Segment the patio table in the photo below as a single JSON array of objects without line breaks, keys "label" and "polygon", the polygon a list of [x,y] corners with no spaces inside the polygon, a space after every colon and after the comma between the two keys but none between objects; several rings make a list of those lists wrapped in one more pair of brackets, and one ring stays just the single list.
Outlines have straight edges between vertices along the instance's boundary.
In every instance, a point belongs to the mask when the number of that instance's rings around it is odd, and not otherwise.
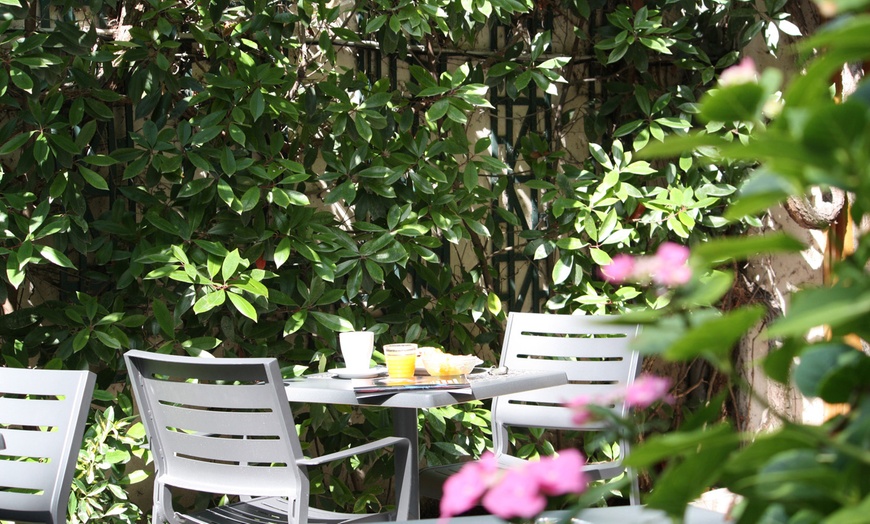
[{"label": "patio table", "polygon": [[[520,370],[510,370],[504,374],[472,373],[469,377],[471,394],[448,390],[417,390],[360,398],[354,393],[352,380],[336,378],[328,372],[285,380],[285,389],[290,402],[331,404],[339,404],[355,406],[379,406],[392,408],[394,435],[409,438],[412,456],[419,457],[417,419],[417,410],[421,408],[434,408],[542,388],[566,384],[568,379],[565,372]],[[411,480],[411,519],[419,518],[419,474],[413,474]]]}]

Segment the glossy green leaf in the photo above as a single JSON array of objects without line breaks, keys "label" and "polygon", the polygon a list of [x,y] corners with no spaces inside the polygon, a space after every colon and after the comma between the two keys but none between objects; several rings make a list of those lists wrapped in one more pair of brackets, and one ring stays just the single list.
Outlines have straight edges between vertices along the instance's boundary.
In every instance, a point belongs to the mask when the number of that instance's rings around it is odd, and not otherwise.
[{"label": "glossy green leaf", "polygon": [[76,269],[76,267],[70,259],[64,254],[52,247],[45,245],[36,246],[37,250],[43,258],[55,265],[66,268],[72,269]]},{"label": "glossy green leaf", "polygon": [[196,314],[201,314],[210,311],[210,310],[223,304],[226,299],[226,292],[223,290],[217,290],[205,294],[194,303],[193,310]]},{"label": "glossy green leaf", "polygon": [[269,291],[267,287],[254,278],[250,278],[246,273],[243,277],[242,281],[233,282],[232,289],[244,290],[250,293],[256,297],[260,297],[269,298]]},{"label": "glossy green leaf", "polygon": [[367,142],[371,142],[373,134],[371,125],[361,114],[357,114],[353,121],[357,132],[361,138]]},{"label": "glossy green leaf", "polygon": [[704,264],[713,264],[736,260],[741,260],[761,254],[797,252],[804,248],[803,244],[789,235],[782,233],[776,233],[765,235],[757,235],[718,239],[701,244],[693,248],[692,255]]},{"label": "glossy green leaf", "polygon": [[256,310],[252,304],[246,299],[240,295],[230,292],[228,295],[233,306],[243,315],[249,318],[255,322],[258,320]]},{"label": "glossy green leaf", "polygon": [[284,336],[295,333],[302,328],[307,317],[307,310],[300,310],[295,313],[289,317],[285,323],[283,330],[283,334]]},{"label": "glossy green leaf", "polygon": [[76,154],[80,153],[80,147],[71,139],[67,136],[59,134],[49,134],[45,136],[54,151],[63,151],[67,153]]},{"label": "glossy green leaf", "polygon": [[654,436],[638,446],[633,446],[631,455],[627,457],[625,461],[627,465],[643,468],[651,466],[672,458],[688,454],[696,454],[700,446],[705,445],[716,447],[726,447],[735,446],[741,441],[730,425],[721,423],[712,426],[700,428],[692,431],[677,432]]},{"label": "glossy green leaf", "polygon": [[706,356],[712,360],[714,364],[728,368],[733,347],[748,330],[754,326],[763,318],[765,311],[761,306],[749,306],[729,311],[717,318],[711,319],[691,329],[682,335],[676,343],[670,345],[664,353],[664,357],[674,360],[687,360],[697,356]]},{"label": "glossy green leaf", "polygon": [[685,455],[680,461],[671,461],[658,483],[659,489],[655,490],[645,501],[649,507],[663,510],[673,517],[682,517],[689,503],[699,497],[711,485],[715,484],[721,470],[710,465],[724,463],[730,454],[738,448],[739,444],[736,438],[729,439],[725,436],[714,434],[708,438],[701,440],[693,453]]},{"label": "glossy green leaf", "polygon": [[794,372],[795,383],[805,396],[820,398],[828,403],[843,403],[849,401],[855,393],[870,382],[870,358],[857,349],[842,343],[831,342],[818,344],[811,346],[800,354],[800,361]]},{"label": "glossy green leaf", "polygon": [[175,322],[171,313],[164,302],[162,300],[154,299],[151,304],[154,316],[162,332],[171,339],[174,338],[175,326]]},{"label": "glossy green leaf", "polygon": [[105,179],[100,175],[94,171],[89,169],[82,166],[78,167],[79,172],[88,184],[96,189],[105,190],[109,189],[108,185]]},{"label": "glossy green leaf", "polygon": [[77,352],[82,350],[87,344],[90,338],[91,329],[81,329],[76,335],[73,340],[73,350]]},{"label": "glossy green leaf", "polygon": [[844,488],[841,484],[843,477],[833,469],[824,465],[825,457],[820,457],[815,450],[805,449],[795,449],[782,452],[770,458],[755,478],[745,479],[744,483],[751,483],[757,489],[762,490],[772,500],[799,502],[805,504],[821,503],[831,496],[838,497],[837,493]]},{"label": "glossy green leaf", "polygon": [[328,329],[337,332],[353,331],[354,329],[353,325],[346,319],[337,315],[315,311],[309,311],[309,315],[317,322]]},{"label": "glossy green leaf", "polygon": [[556,262],[553,267],[552,274],[552,279],[554,284],[560,284],[566,281],[573,271],[573,258],[569,256],[561,256]]},{"label": "glossy green leaf", "polygon": [[308,196],[300,192],[292,190],[286,190],[286,194],[289,200],[290,204],[297,206],[308,206],[310,203]]},{"label": "glossy green leaf", "polygon": [[221,275],[224,282],[229,281],[235,274],[241,263],[241,258],[238,249],[234,249],[226,255],[222,263],[221,270]]},{"label": "glossy green leaf", "polygon": [[729,271],[721,271],[715,270],[700,276],[698,279],[682,287],[680,296],[676,297],[675,300],[678,304],[686,304],[697,307],[713,307],[732,289],[735,277],[733,273]]},{"label": "glossy green leaf", "polygon": [[32,92],[34,85],[33,79],[28,74],[18,67],[12,66],[9,70],[9,76],[15,86],[24,91],[29,93]]},{"label": "glossy green leaf", "polygon": [[37,131],[30,131],[28,132],[23,132],[15,135],[0,147],[0,155],[5,155],[16,151],[26,143]]},{"label": "glossy green leaf", "polygon": [[767,335],[771,337],[804,335],[813,327],[825,325],[837,326],[857,318],[865,317],[870,310],[870,293],[858,292],[850,286],[840,284],[829,288],[812,288],[799,291],[792,295],[790,306],[786,315],[778,319],[768,327]]},{"label": "glossy green leaf", "polygon": [[115,349],[121,349],[122,345],[119,340],[109,334],[96,329],[91,332],[101,343],[110,348]]},{"label": "glossy green leaf", "polygon": [[117,162],[115,159],[108,155],[92,154],[94,155],[88,155],[83,158],[84,161],[91,165],[100,166],[110,166],[116,164]]},{"label": "glossy green leaf", "polygon": [[440,99],[434,103],[426,113],[426,117],[429,122],[435,122],[439,120],[445,116],[450,106],[448,99]]},{"label": "glossy green leaf", "polygon": [[242,211],[249,211],[255,208],[260,199],[260,188],[255,186],[248,189],[242,196],[241,201],[242,207]]},{"label": "glossy green leaf", "polygon": [[256,120],[263,114],[265,107],[265,101],[262,92],[258,89],[254,89],[250,96],[248,100],[249,106],[253,119]]},{"label": "glossy green leaf", "polygon": [[178,198],[188,198],[200,193],[214,183],[214,179],[210,177],[203,178],[197,178],[186,183],[178,193]]},{"label": "glossy green leaf", "polygon": [[387,20],[387,15],[379,15],[367,21],[365,27],[364,32],[365,34],[377,32],[384,24]]},{"label": "glossy green leaf", "polygon": [[611,263],[612,261],[611,257],[604,251],[598,248],[591,248],[590,252],[593,262],[599,266],[605,266]]},{"label": "glossy green leaf", "polygon": [[756,83],[744,83],[720,88],[711,92],[702,99],[699,108],[702,116],[709,121],[729,122],[738,121],[753,121],[761,117],[761,111],[767,95],[762,86]]},{"label": "glossy green leaf", "polygon": [[201,130],[193,135],[191,139],[191,143],[195,145],[201,145],[206,143],[210,141],[216,137],[222,132],[222,128],[218,126],[211,126]]},{"label": "glossy green leaf", "polygon": [[290,259],[292,251],[292,247],[290,239],[284,236],[280,241],[276,247],[273,257],[274,257],[274,262],[277,268],[279,268]]},{"label": "glossy green leaf", "polygon": [[43,133],[37,134],[33,146],[33,158],[39,163],[45,163],[48,159],[51,151],[48,145],[48,141],[45,134]]},{"label": "glossy green leaf", "polygon": [[494,315],[498,315],[502,310],[502,303],[499,297],[496,293],[489,293],[487,297],[487,309],[490,313]]}]

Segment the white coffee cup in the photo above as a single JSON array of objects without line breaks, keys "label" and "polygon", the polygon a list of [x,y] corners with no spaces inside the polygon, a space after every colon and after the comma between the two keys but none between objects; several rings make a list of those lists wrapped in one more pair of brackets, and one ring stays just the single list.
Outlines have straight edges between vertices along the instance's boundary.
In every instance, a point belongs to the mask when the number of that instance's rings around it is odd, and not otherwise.
[{"label": "white coffee cup", "polygon": [[341,352],[344,359],[346,369],[351,370],[364,370],[370,368],[374,344],[374,333],[366,331],[356,331],[354,332],[345,332],[339,333],[340,345]]}]

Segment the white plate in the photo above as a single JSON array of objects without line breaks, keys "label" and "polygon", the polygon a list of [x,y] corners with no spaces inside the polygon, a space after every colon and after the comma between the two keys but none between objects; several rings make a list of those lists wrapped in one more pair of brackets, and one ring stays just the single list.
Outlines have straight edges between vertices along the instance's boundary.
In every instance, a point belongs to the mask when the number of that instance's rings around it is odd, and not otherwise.
[{"label": "white plate", "polygon": [[336,375],[340,378],[352,379],[357,378],[373,378],[386,373],[386,366],[378,366],[363,370],[350,370],[346,368],[334,368],[327,371],[330,373]]}]

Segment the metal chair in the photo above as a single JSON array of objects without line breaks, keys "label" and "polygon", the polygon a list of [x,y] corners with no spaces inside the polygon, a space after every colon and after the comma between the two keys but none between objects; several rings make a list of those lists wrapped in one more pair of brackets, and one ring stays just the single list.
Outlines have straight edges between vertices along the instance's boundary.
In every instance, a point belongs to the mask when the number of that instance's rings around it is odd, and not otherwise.
[{"label": "metal chair", "polygon": [[95,382],[95,375],[87,371],[0,368],[0,520],[54,523],[65,523],[72,481],[82,440]]},{"label": "metal chair", "polygon": [[[407,520],[410,506],[411,457],[408,439],[392,437],[315,458],[304,458],[277,361],[270,358],[200,358],[164,355],[134,350],[126,353],[125,358],[134,393],[147,434],[155,465],[153,523],[256,523],[279,522],[297,524],[312,522],[341,522],[357,520]],[[404,473],[396,482],[397,508],[394,513],[368,514],[339,513],[309,508],[309,480],[307,468],[382,448],[394,447],[394,457]],[[188,515],[173,510],[171,487],[214,494],[239,496],[240,501]]]},{"label": "metal chair", "polygon": [[[500,466],[507,468],[525,462],[511,454],[507,427],[545,428],[555,430],[598,431],[605,429],[600,421],[579,426],[572,421],[572,411],[562,403],[582,395],[598,397],[631,384],[639,373],[641,357],[628,347],[639,332],[639,326],[613,324],[614,316],[585,316],[511,312],[509,316],[500,364],[510,369],[559,370],[567,372],[569,384],[498,397],[493,400],[491,415],[494,453]],[[421,495],[440,500],[443,483],[463,465],[458,463],[424,468],[420,475]],[[626,472],[631,478],[630,504],[640,504],[639,490],[636,477],[623,466],[620,459],[612,462],[588,464],[585,469],[589,480],[601,480],[614,478]],[[628,414],[625,404],[618,403],[611,408],[620,416]],[[620,444],[620,456],[625,457],[629,451],[629,442],[623,440]]]}]

